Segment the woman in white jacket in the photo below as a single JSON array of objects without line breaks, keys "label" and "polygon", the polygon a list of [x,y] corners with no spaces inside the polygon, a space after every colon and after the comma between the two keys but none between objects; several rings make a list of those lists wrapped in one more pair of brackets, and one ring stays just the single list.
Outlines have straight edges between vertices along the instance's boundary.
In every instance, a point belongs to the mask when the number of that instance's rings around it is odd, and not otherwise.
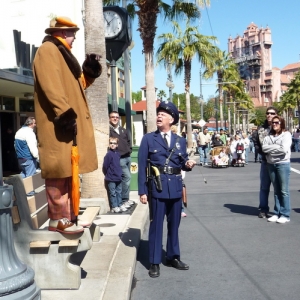
[{"label": "woman in white jacket", "polygon": [[290,162],[292,138],[290,132],[286,131],[285,120],[279,116],[275,116],[272,120],[272,127],[269,135],[264,138],[262,149],[265,154],[266,152],[267,166],[274,189],[274,215],[267,220],[270,222],[276,222],[282,224],[286,223],[290,221],[290,196],[289,189],[290,167]]}]

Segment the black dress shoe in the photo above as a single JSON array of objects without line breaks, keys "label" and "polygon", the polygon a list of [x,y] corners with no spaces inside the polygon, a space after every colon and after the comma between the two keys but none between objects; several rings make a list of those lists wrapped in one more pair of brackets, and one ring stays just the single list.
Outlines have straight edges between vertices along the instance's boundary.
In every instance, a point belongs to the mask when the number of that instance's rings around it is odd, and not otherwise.
[{"label": "black dress shoe", "polygon": [[149,270],[148,275],[149,273],[149,276],[153,278],[161,276],[160,275],[160,268],[158,264],[151,264]]},{"label": "black dress shoe", "polygon": [[177,259],[172,259],[174,260],[168,260],[166,261],[166,265],[170,267],[173,267],[179,270],[188,270],[189,268],[189,266],[181,261]]}]

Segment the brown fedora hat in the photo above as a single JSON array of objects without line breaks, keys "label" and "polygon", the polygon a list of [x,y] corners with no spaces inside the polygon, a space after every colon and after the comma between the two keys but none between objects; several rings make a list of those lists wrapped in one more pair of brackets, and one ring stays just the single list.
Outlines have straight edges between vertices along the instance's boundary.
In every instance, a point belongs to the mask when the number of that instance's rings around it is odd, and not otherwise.
[{"label": "brown fedora hat", "polygon": [[45,30],[45,33],[50,34],[61,29],[66,30],[78,31],[79,29],[77,26],[77,24],[73,23],[70,18],[61,16],[62,17],[57,17],[51,20],[49,25],[50,27]]}]

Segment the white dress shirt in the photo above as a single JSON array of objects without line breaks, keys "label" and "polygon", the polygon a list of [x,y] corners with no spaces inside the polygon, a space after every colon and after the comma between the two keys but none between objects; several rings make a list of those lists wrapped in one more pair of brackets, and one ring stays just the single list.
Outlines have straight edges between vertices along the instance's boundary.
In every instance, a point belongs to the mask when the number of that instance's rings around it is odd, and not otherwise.
[{"label": "white dress shirt", "polygon": [[170,147],[171,133],[171,131],[167,131],[169,132],[160,132],[163,139],[164,139],[166,133],[166,139],[168,143],[168,147]]}]

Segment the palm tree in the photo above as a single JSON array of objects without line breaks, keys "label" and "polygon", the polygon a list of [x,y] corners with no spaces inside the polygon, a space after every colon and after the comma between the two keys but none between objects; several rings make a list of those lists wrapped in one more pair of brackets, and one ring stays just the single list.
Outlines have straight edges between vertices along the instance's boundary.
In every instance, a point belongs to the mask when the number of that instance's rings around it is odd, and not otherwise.
[{"label": "palm tree", "polygon": [[163,90],[159,90],[158,94],[157,95],[158,98],[162,100],[163,100],[163,97],[167,97],[165,91]]},{"label": "palm tree", "polygon": [[107,97],[107,73],[105,55],[104,23],[103,14],[102,0],[85,0],[85,49],[86,53],[97,53],[101,55],[102,75],[97,79],[95,81],[93,85],[87,89],[86,94],[93,122],[98,161],[98,170],[91,173],[85,174],[83,176],[81,191],[81,198],[108,198],[104,186],[104,178],[102,172],[103,157],[107,151],[109,132],[109,127]]},{"label": "palm tree", "polygon": [[215,100],[214,98],[210,98],[207,102],[204,107],[204,119],[208,120],[209,119],[215,115]]},{"label": "palm tree", "polygon": [[292,108],[298,107],[298,124],[300,129],[300,113],[299,115],[300,109],[300,101],[299,97],[300,91],[300,72],[298,72],[288,85],[288,90],[283,94],[281,98],[281,102],[279,103],[279,107],[284,110],[286,110],[289,108],[294,109]]},{"label": "palm tree", "polygon": [[202,65],[209,69],[213,67],[214,59],[218,50],[219,49],[210,42],[216,41],[216,38],[212,36],[205,36],[199,33],[197,27],[190,25],[188,20],[184,33],[177,22],[173,21],[174,29],[174,33],[166,33],[159,36],[157,40],[162,41],[157,51],[158,63],[162,63],[166,64],[168,62],[172,63],[175,67],[175,75],[180,75],[184,70],[184,78],[186,98],[187,127],[188,143],[188,148],[192,147],[192,131],[191,122],[190,99],[190,89],[191,73],[192,59],[197,56]]},{"label": "palm tree", "polygon": [[[229,54],[226,54],[225,51],[219,51],[217,57],[213,66],[213,68],[205,70],[203,76],[205,78],[210,78],[215,74],[213,73],[217,73],[217,81],[219,96],[220,119],[220,125],[222,129],[223,127],[223,88],[226,84],[225,82],[232,82],[233,84],[240,79],[240,77],[238,71],[237,66],[232,59]],[[229,85],[231,84],[226,83]]]}]

